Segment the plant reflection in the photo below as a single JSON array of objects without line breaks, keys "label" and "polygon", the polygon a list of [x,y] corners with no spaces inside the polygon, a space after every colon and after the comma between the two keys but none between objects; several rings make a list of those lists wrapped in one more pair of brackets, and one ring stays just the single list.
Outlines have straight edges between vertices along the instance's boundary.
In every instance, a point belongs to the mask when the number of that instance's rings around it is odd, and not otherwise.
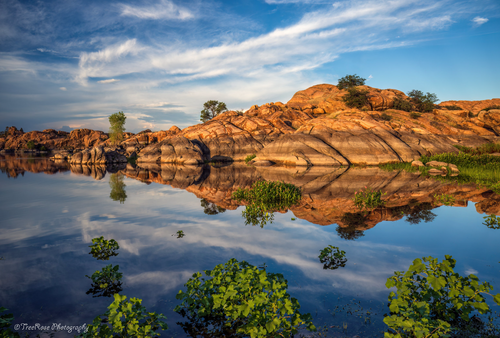
[{"label": "plant reflection", "polygon": [[201,201],[201,205],[204,209],[204,213],[208,215],[216,215],[220,213],[224,213],[226,210],[226,209],[219,206],[214,203],[208,202],[206,199],[202,198]]},{"label": "plant reflection", "polygon": [[127,195],[125,189],[126,186],[124,182],[124,176],[121,174],[115,173],[117,174],[112,174],[110,178],[109,184],[111,188],[110,197],[113,201],[118,201],[122,204],[124,203],[127,197]]},{"label": "plant reflection", "polygon": [[123,290],[121,286],[122,273],[119,272],[119,265],[113,266],[111,263],[103,268],[99,271],[94,272],[91,277],[87,275],[85,276],[92,280],[91,288],[85,294],[91,294],[95,297],[110,297],[122,291]]},{"label": "plant reflection", "polygon": [[348,226],[345,227],[337,226],[336,230],[339,236],[340,237],[346,240],[355,240],[359,238],[364,236],[364,231],[357,229],[360,227],[366,226],[366,217],[365,213],[361,212],[357,212],[355,213],[345,213],[342,217],[340,221]]},{"label": "plant reflection", "polygon": [[423,221],[426,223],[433,221],[437,215],[431,211],[434,207],[432,204],[427,202],[423,203],[419,203],[414,200],[411,200],[408,205],[390,209],[394,216],[401,215],[405,215],[406,217],[405,221],[411,224],[418,224]]}]

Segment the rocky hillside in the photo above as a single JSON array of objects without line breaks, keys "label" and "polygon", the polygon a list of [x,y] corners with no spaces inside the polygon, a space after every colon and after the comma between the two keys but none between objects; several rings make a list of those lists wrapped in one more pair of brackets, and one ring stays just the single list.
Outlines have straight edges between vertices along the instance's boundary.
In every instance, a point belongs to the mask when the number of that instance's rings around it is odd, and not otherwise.
[{"label": "rocky hillside", "polygon": [[[500,105],[500,99],[477,101],[444,101],[431,112],[421,114],[394,109],[396,100],[409,100],[403,92],[392,89],[382,90],[365,86],[357,87],[366,91],[367,103],[360,109],[348,108],[342,98],[349,93],[333,85],[321,84],[298,92],[285,104],[278,102],[252,106],[246,113],[228,111],[205,123],[192,126],[181,130],[175,126],[167,131],[152,132],[148,130],[135,135],[127,133],[126,138],[116,150],[126,155],[137,154],[139,163],[159,163],[198,164],[210,161],[243,161],[247,156],[255,154],[254,165],[271,165],[275,163],[302,166],[345,165],[354,164],[375,165],[388,162],[411,161],[423,155],[458,151],[453,145],[477,146],[484,143],[500,141],[500,110],[487,108]],[[95,146],[109,146],[108,136],[102,132],[85,129],[75,130],[69,133],[50,131],[23,133],[11,128],[7,137],[0,138],[0,149],[23,149],[30,140],[49,149],[66,149],[76,151]]]}]

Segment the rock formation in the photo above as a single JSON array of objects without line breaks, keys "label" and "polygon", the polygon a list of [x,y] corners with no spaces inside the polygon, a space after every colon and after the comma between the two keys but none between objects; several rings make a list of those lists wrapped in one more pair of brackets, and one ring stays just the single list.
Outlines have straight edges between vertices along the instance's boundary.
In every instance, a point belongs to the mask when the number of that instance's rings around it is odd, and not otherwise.
[{"label": "rock formation", "polygon": [[[368,102],[362,109],[348,108],[343,100],[347,92],[329,84],[320,84],[298,92],[285,104],[279,102],[253,106],[245,113],[230,111],[223,113],[207,122],[189,127],[182,130],[174,126],[170,130],[154,132],[146,130],[136,134],[124,133],[125,140],[113,150],[125,156],[137,155],[139,163],[165,163],[193,165],[209,162],[243,161],[247,156],[255,154],[254,163],[260,165],[282,164],[300,166],[376,165],[385,163],[417,160],[420,156],[448,152],[458,152],[453,145],[476,146],[486,143],[500,141],[500,110],[491,107],[500,106],[500,99],[477,101],[449,101],[441,103],[430,113],[417,114],[394,109],[395,100],[408,100],[403,92],[392,89],[383,90],[366,86],[358,87],[366,91]],[[0,150],[22,150],[31,141],[50,150],[61,149],[72,151],[87,149],[71,161],[84,161],[90,149],[97,146],[110,147],[110,142],[106,133],[85,129],[74,130],[70,133],[52,130],[24,133],[11,126],[4,137],[0,137]]]}]

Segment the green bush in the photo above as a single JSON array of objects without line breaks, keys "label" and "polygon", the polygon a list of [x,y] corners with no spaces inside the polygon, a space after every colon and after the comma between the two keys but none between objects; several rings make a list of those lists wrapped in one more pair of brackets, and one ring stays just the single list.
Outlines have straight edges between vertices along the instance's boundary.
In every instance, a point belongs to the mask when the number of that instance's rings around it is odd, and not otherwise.
[{"label": "green bush", "polygon": [[33,140],[29,140],[31,141],[28,141],[26,145],[27,149],[28,149],[32,150],[36,148],[36,145],[34,141]]},{"label": "green bush", "polygon": [[460,107],[455,105],[442,105],[444,106],[440,106],[438,107],[442,109],[453,110],[462,110],[464,109]]},{"label": "green bush", "polygon": [[468,147],[457,145],[454,146],[462,152],[463,152],[467,154],[474,155],[480,155],[496,153],[500,152],[500,143],[487,143],[478,147],[472,148],[474,147]]},{"label": "green bush", "polygon": [[[436,258],[430,257],[419,258],[415,259],[407,271],[395,272],[394,276],[387,279],[386,288],[397,287],[396,293],[391,292],[389,296],[389,303],[390,315],[384,318],[384,322],[388,325],[391,330],[385,337],[414,337],[418,338],[425,337],[449,337],[449,333],[462,330],[470,326],[475,310],[484,315],[491,311],[482,294],[494,296],[489,293],[494,288],[487,282],[481,283],[475,275],[471,274],[465,278],[452,270],[457,262],[450,256],[446,255],[444,259],[440,264]],[[500,293],[493,298],[496,303],[500,305]]]},{"label": "green bush", "polygon": [[119,265],[114,266],[110,264],[101,269],[101,271],[96,271],[90,276],[86,275],[87,279],[88,278],[92,280],[91,287],[85,294],[91,294],[95,297],[110,297],[122,291],[122,284],[121,280],[123,274],[119,272]]},{"label": "green bush", "polygon": [[345,267],[347,260],[345,257],[345,251],[341,250],[337,247],[330,245],[319,251],[320,255],[317,257],[321,260],[319,261],[324,264],[323,269],[327,269],[334,270],[340,267]]},{"label": "green bush", "polygon": [[342,97],[342,99],[347,106],[351,108],[356,108],[361,109],[366,106],[370,104],[369,103],[367,96],[368,90],[362,89],[358,89],[355,87],[351,87],[347,89],[348,93]]},{"label": "green bush", "polygon": [[491,106],[490,106],[481,110],[485,111],[488,111],[494,109],[500,109],[500,105],[493,105]]},{"label": "green bush", "polygon": [[420,113],[412,112],[411,114],[410,112],[410,117],[413,119],[417,119],[421,117],[421,114]]},{"label": "green bush", "polygon": [[413,110],[413,106],[412,103],[405,99],[398,97],[396,97],[393,102],[393,109],[400,110],[404,111],[409,112]]},{"label": "green bush", "polygon": [[417,90],[413,90],[407,93],[407,94],[414,106],[417,111],[423,113],[427,112],[431,112],[435,107],[435,102],[439,101],[437,97],[434,93],[427,93],[424,95],[422,91]]},{"label": "green bush", "polygon": [[347,75],[343,77],[338,80],[337,88],[342,89],[346,89],[358,86],[364,85],[366,80],[366,79],[360,77],[355,74],[353,75]]},{"label": "green bush", "polygon": [[115,294],[113,303],[108,307],[108,311],[104,314],[96,317],[88,327],[88,331],[78,336],[84,338],[96,338],[141,337],[143,338],[161,336],[156,331],[160,329],[167,330],[169,326],[165,323],[166,317],[162,314],[158,314],[151,312],[147,312],[146,308],[141,305],[142,300],[137,298],[130,298],[130,300],[126,300],[127,296]]},{"label": "green bush", "polygon": [[436,194],[433,196],[437,203],[442,204],[446,206],[452,206],[455,202],[455,197],[449,194],[446,194],[444,193],[440,195]]},{"label": "green bush", "polygon": [[245,159],[245,163],[249,164],[247,163],[251,161],[255,158],[256,158],[256,154],[250,154],[252,155],[248,155]]},{"label": "green bush", "polygon": [[[12,331],[11,326],[14,319],[14,318],[13,314],[0,314],[0,337],[11,338],[20,338],[20,337],[19,333]],[[8,311],[9,310],[3,307],[0,307],[0,313],[2,313],[6,311]]]},{"label": "green bush", "polygon": [[116,251],[119,247],[118,243],[113,239],[109,240],[105,240],[103,236],[97,237],[92,239],[93,244],[89,246],[92,250],[88,253],[98,260],[109,260],[110,257],[119,255]]},{"label": "green bush", "polygon": [[188,332],[193,336],[201,335],[207,337],[237,336],[264,337],[291,337],[298,332],[299,326],[304,326],[311,331],[316,331],[309,314],[301,314],[299,310],[300,306],[298,301],[290,296],[287,291],[288,284],[282,274],[268,273],[244,261],[240,262],[233,258],[223,265],[218,265],[212,270],[204,270],[205,277],[199,272],[194,274],[186,283],[186,292],[180,291],[176,297],[183,302],[173,310],[187,317],[190,322],[182,324],[186,331],[191,330],[196,332]]}]

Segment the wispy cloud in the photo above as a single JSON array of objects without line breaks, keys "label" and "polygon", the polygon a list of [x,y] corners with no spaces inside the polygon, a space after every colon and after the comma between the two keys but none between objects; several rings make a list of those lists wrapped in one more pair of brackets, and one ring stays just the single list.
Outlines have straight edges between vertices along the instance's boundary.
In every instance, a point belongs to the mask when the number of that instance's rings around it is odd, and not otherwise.
[{"label": "wispy cloud", "polygon": [[66,91],[68,89],[65,87],[60,87],[59,89],[62,91]]},{"label": "wispy cloud", "polygon": [[147,19],[156,20],[163,19],[172,20],[170,19],[182,20],[193,19],[194,15],[191,11],[176,5],[172,2],[168,0],[161,0],[158,4],[151,6],[145,6],[141,7],[122,4],[121,7],[121,15],[126,16],[132,16],[137,17],[141,19]]},{"label": "wispy cloud", "polygon": [[105,84],[114,83],[119,81],[121,80],[115,79],[108,79],[106,80],[101,80],[96,82],[98,83]]},{"label": "wispy cloud", "polygon": [[474,24],[475,26],[479,26],[489,21],[489,19],[482,17],[477,16],[476,18],[475,16],[475,18],[471,20]]}]

